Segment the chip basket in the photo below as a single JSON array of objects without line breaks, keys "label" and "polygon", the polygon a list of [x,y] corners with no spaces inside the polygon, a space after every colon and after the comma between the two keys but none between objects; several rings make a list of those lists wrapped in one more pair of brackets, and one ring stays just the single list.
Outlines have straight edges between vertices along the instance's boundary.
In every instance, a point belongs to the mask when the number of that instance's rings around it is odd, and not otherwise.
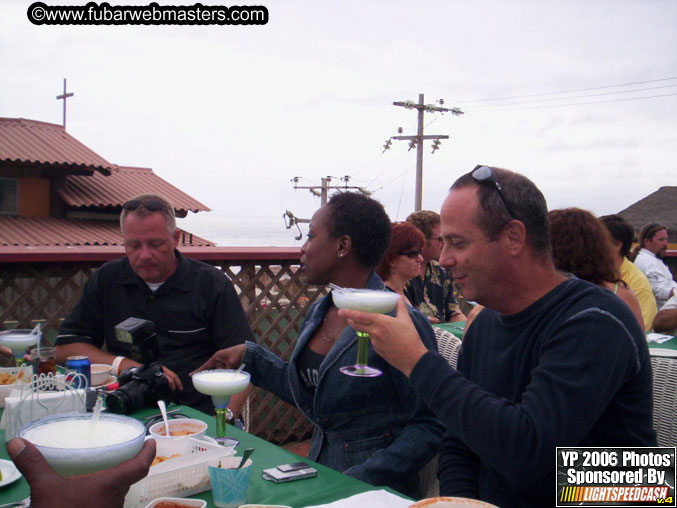
[{"label": "chip basket", "polygon": [[191,438],[158,441],[157,455],[179,453],[180,457],[170,459],[151,467],[150,471],[147,477],[132,485],[125,499],[124,508],[142,508],[155,499],[161,497],[186,497],[210,490],[210,482],[207,463],[213,460],[234,455],[236,451],[231,447],[224,447],[213,441],[202,440]]},{"label": "chip basket", "polygon": [[[10,394],[12,390],[16,388],[20,390],[24,384],[30,382],[32,371],[32,367],[28,366],[22,366],[18,367],[4,367],[0,368],[0,408],[4,408],[5,402],[5,398]],[[13,376],[13,382],[11,379]]]}]

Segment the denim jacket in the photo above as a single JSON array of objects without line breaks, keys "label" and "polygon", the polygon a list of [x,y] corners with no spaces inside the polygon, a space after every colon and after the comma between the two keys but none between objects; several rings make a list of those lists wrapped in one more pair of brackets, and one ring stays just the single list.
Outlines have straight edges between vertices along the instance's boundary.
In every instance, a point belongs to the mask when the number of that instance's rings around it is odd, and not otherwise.
[{"label": "denim jacket", "polygon": [[[297,363],[299,356],[332,304],[331,295],[327,295],[310,307],[305,317],[296,345],[289,362],[285,362],[265,348],[247,341],[244,359],[252,383],[273,393],[286,402],[299,408],[315,425],[309,452],[310,459],[373,485],[386,486],[417,498],[417,472],[437,454],[444,430],[443,425],[410,387],[406,376],[390,365],[370,348],[367,364],[383,371],[383,375],[371,378],[351,377],[340,372],[339,367],[355,363],[357,334],[350,326],[344,329],[323,361],[319,370],[319,382],[316,392],[307,389],[303,384],[298,371]],[[409,313],[423,342],[429,350],[437,350],[434,334],[428,320],[418,311],[408,306]],[[367,282],[367,289],[384,289],[384,284],[373,271]]]}]

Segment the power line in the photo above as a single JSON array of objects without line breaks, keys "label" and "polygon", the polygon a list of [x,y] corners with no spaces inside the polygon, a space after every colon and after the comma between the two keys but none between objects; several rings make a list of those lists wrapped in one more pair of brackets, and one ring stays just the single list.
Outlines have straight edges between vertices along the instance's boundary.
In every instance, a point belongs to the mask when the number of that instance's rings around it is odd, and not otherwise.
[{"label": "power line", "polygon": [[498,98],[492,98],[458,101],[456,102],[463,103],[480,102],[504,100],[535,97],[551,95],[587,91],[627,86],[673,80],[677,80],[677,77],[672,77],[668,78],[665,78],[620,84],[603,86],[559,91],[513,96]]},{"label": "power line", "polygon": [[661,97],[676,96],[677,93],[671,93],[669,94],[663,94],[648,96],[628,98],[616,99],[601,101],[593,101],[565,104],[534,106],[507,108],[501,109],[499,108],[495,109],[471,110],[468,112],[482,113],[489,112],[522,110],[551,108],[584,105],[598,104],[616,102],[630,101],[655,98]]},{"label": "power line", "polygon": [[399,179],[407,175],[410,171],[409,163],[409,159],[408,158],[407,165],[407,169],[386,183],[381,185],[382,186],[372,190],[371,189],[372,194],[373,194],[387,187]]},{"label": "power line", "polygon": [[626,90],[622,91],[606,92],[599,93],[565,97],[560,97],[545,99],[538,99],[530,101],[525,101],[511,102],[502,104],[490,105],[484,107],[501,107],[511,105],[516,105],[533,103],[544,102],[558,101],[575,99],[609,95],[629,93],[634,92],[651,90],[675,87],[677,87],[676,83],[671,85],[665,85],[654,87]]}]

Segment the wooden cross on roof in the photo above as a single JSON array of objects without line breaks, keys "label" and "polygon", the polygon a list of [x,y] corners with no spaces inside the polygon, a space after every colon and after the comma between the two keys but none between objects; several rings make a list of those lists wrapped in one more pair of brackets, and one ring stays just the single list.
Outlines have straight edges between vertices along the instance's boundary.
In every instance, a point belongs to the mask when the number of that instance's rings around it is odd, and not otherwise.
[{"label": "wooden cross on roof", "polygon": [[67,98],[71,97],[75,94],[73,93],[67,93],[67,81],[65,77],[64,80],[64,85],[63,94],[61,95],[56,96],[57,101],[58,100],[63,100],[63,124],[64,130],[66,127],[66,102]]}]

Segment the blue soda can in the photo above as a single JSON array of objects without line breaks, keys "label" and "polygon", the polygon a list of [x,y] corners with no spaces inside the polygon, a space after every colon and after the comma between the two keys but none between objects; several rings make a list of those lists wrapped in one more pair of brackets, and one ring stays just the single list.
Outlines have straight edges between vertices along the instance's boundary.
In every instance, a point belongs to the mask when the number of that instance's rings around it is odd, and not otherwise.
[{"label": "blue soda can", "polygon": [[[87,379],[87,386],[91,386],[91,377],[90,362],[88,356],[69,356],[66,361],[65,365],[66,369],[66,381],[71,381],[73,388],[85,388],[82,378],[73,376],[73,374],[81,374]],[[74,381],[70,380],[74,379]]]}]

